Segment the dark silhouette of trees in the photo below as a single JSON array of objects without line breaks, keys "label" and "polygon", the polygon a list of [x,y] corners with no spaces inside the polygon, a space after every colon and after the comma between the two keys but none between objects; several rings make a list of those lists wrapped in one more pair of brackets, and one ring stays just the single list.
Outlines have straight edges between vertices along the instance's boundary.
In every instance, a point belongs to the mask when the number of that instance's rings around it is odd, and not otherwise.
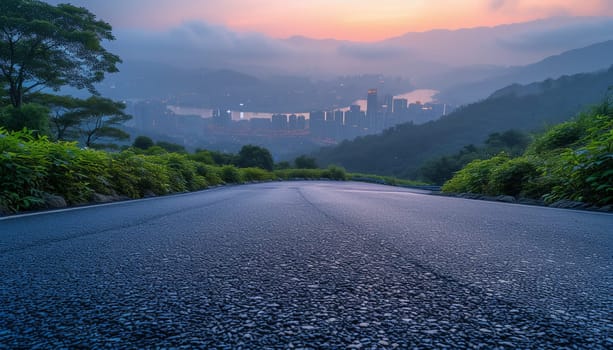
[{"label": "dark silhouette of trees", "polygon": [[272,156],[270,152],[265,148],[253,145],[246,145],[241,148],[238,154],[237,161],[237,166],[242,167],[240,168],[256,167],[271,171],[273,170],[274,164]]},{"label": "dark silhouette of trees", "polygon": [[304,155],[297,157],[294,161],[295,167],[299,169],[314,169],[318,168],[315,158],[309,157],[305,155]]},{"label": "dark silhouette of trees", "polygon": [[154,142],[153,141],[150,137],[144,136],[139,136],[135,138],[133,143],[132,146],[139,149],[146,150],[154,146]]},{"label": "dark silhouette of trees", "polygon": [[10,105],[19,109],[24,102],[24,98],[29,94],[44,88],[58,89],[64,86],[70,86],[80,89],[88,89],[92,94],[96,94],[95,83],[102,81],[106,73],[118,71],[116,64],[120,62],[120,58],[106,50],[102,45],[103,40],[114,40],[109,23],[95,19],[95,15],[83,8],[65,4],[54,6],[41,1],[31,0],[1,0],[0,5],[0,84],[7,92]]}]

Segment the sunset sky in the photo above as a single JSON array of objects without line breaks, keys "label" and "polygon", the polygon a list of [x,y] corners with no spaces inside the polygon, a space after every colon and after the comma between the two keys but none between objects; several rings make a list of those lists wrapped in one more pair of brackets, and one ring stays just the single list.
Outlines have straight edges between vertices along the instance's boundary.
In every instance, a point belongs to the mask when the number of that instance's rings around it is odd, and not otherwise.
[{"label": "sunset sky", "polygon": [[[329,38],[359,41],[374,41],[396,36],[409,32],[436,29],[453,29],[514,23],[555,16],[613,16],[613,7],[610,0],[367,0],[162,0],[107,0],[101,1],[67,0],[73,4],[87,7],[102,19],[109,22],[117,29],[165,30],[189,21],[199,21],[222,26],[237,32],[258,32],[277,38],[283,38],[297,35],[315,38]],[[50,4],[67,1],[49,0]]]}]

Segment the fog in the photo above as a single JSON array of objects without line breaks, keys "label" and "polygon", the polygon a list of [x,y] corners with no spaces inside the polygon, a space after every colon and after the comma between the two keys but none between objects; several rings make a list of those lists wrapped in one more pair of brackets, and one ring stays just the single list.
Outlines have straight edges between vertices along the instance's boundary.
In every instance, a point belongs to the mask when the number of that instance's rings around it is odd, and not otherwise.
[{"label": "fog", "polygon": [[278,39],[256,33],[237,33],[223,26],[199,22],[188,22],[168,30],[154,31],[120,29],[116,31],[117,40],[108,45],[110,49],[116,52],[126,61],[143,61],[161,63],[180,67],[216,69],[231,69],[257,76],[276,74],[290,74],[321,78],[355,74],[382,74],[409,77],[426,85],[429,77],[442,71],[465,66],[483,65],[514,66],[532,63],[549,56],[568,50],[607,40],[613,37],[613,18],[582,18],[560,17],[551,19],[520,24],[504,25],[492,28],[475,28],[452,31],[448,30],[438,30],[420,33],[411,33],[395,38],[373,43],[365,43],[331,40],[317,40],[301,37]]}]

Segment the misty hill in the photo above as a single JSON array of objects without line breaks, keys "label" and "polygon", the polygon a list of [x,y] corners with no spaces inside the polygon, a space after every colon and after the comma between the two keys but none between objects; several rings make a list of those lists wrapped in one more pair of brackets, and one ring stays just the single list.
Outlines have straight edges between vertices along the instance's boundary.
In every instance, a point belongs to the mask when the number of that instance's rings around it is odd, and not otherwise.
[{"label": "misty hill", "polygon": [[201,22],[190,22],[166,31],[145,32],[123,29],[117,31],[117,40],[109,44],[109,50],[119,55],[126,62],[151,61],[188,69],[226,69],[243,72],[258,77],[277,75],[302,76],[328,80],[340,75],[379,74],[409,78],[419,87],[428,88],[434,76],[457,68],[471,66],[496,66],[503,67],[525,65],[565,51],[613,39],[613,17],[556,17],[535,21],[497,26],[450,30],[437,30],[409,33],[393,38],[376,42],[361,42],[338,40],[319,40],[302,37],[279,39],[256,33],[237,33],[225,27]]},{"label": "misty hill", "polygon": [[[460,81],[472,77],[472,81],[444,89],[438,96],[439,100],[458,105],[477,101],[486,98],[491,92],[511,84],[524,84],[543,80],[549,78],[557,78],[561,76],[586,72],[591,72],[606,68],[613,64],[613,39],[585,47],[564,52],[558,55],[548,57],[536,63],[529,65],[505,68],[485,67],[474,67],[470,69],[464,69],[450,75],[445,79]],[[438,83],[444,86],[443,82]]]},{"label": "misty hill", "polygon": [[349,171],[408,177],[415,176],[417,170],[423,162],[436,156],[457,152],[465,145],[482,143],[489,134],[514,129],[529,131],[542,130],[546,127],[569,119],[588,106],[602,101],[609,87],[613,85],[613,66],[607,70],[595,73],[574,75],[532,84],[526,86],[514,85],[498,91],[483,101],[465,106],[439,120],[420,125],[404,124],[386,130],[381,134],[358,138],[352,141],[346,141],[335,147],[322,149],[314,154],[320,165],[334,164],[345,166]]}]

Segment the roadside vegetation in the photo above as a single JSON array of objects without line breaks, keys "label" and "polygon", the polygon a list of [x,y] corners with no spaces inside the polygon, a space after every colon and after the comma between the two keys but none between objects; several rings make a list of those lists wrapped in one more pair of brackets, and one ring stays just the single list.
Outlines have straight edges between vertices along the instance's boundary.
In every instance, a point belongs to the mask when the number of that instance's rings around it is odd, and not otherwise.
[{"label": "roadside vegetation", "polygon": [[445,183],[441,190],[448,193],[470,193],[497,196],[501,195],[537,199],[549,204],[564,200],[580,202],[601,207],[613,205],[613,99],[610,95],[605,102],[580,115],[573,120],[556,125],[530,143],[522,154],[518,156],[503,152],[489,158],[473,160],[456,173],[454,177]]},{"label": "roadside vegetation", "polygon": [[178,145],[163,143],[159,144],[144,136],[136,138],[133,145],[119,152],[113,152],[84,148],[74,141],[53,141],[48,137],[26,129],[19,131],[8,131],[0,126],[0,211],[8,213],[54,207],[139,198],[202,190],[213,186],[265,181],[298,180],[355,180],[400,185],[410,183],[405,180],[369,175],[348,174],[342,167],[332,166],[324,169],[316,168],[314,160],[304,156],[298,157],[295,162],[300,166],[307,164],[310,168],[295,168],[288,162],[278,163],[283,167],[275,169],[269,151],[262,147],[245,145],[238,154],[232,154],[199,150],[193,153],[186,152]]}]

